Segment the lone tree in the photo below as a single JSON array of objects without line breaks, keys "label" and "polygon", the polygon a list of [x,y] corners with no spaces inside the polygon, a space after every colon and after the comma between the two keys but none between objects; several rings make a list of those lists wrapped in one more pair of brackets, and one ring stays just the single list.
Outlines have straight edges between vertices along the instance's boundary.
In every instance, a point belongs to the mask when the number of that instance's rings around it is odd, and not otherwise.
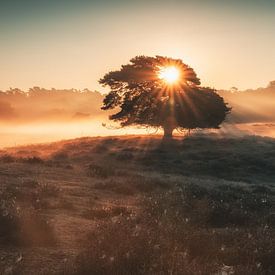
[{"label": "lone tree", "polygon": [[159,56],[154,57],[140,56],[136,56],[126,65],[122,65],[120,70],[108,72],[99,82],[99,83],[110,88],[110,92],[104,97],[102,110],[117,109],[116,113],[111,115],[110,120],[119,121],[122,127],[133,125],[145,126],[162,127],[164,131],[164,137],[172,137],[173,130],[177,128],[184,129],[207,128],[219,128],[219,126],[224,120],[230,109],[221,97],[216,93],[214,89],[200,86],[200,81],[193,69],[182,62],[182,60]]}]

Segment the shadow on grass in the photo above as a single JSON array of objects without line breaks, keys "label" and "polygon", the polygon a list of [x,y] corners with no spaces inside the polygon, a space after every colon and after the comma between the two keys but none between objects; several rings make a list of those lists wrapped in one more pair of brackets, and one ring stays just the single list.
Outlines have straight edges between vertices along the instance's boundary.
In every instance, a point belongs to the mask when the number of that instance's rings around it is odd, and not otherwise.
[{"label": "shadow on grass", "polygon": [[207,176],[237,181],[254,182],[260,182],[263,180],[272,183],[275,179],[275,140],[270,138],[252,137],[220,139],[214,138],[191,137],[181,140],[177,139],[169,142],[162,142],[157,145],[138,157],[138,162],[147,168],[166,173],[174,174],[175,173],[190,176],[194,175],[199,176]]},{"label": "shadow on grass", "polygon": [[[273,223],[268,222],[267,217],[275,210],[271,200],[267,198],[266,193],[255,192],[237,187],[229,187],[213,190],[194,185],[183,185],[179,183],[167,192],[160,191],[153,194],[144,196],[140,203],[142,207],[141,212],[132,215],[124,211],[119,214],[117,220],[108,219],[104,222],[99,224],[87,237],[84,241],[84,248],[72,265],[66,267],[68,273],[79,274],[219,274],[227,268],[232,274],[273,274],[275,268],[273,257],[275,252]],[[261,208],[260,202],[263,197],[267,200]],[[104,219],[110,217],[104,212]],[[95,218],[99,218],[96,214]]]}]

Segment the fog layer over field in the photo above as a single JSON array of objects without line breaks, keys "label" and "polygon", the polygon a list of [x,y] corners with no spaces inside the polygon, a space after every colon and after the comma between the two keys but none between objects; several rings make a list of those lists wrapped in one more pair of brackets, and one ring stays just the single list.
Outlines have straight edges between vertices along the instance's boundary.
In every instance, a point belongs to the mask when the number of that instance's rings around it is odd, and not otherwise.
[{"label": "fog layer over field", "polygon": [[[161,134],[161,130],[155,133],[155,129],[138,129],[134,128],[118,129],[110,129],[105,126],[103,126],[101,121],[90,120],[92,121],[89,121],[69,123],[33,124],[15,125],[9,126],[5,125],[1,125],[0,142],[0,147],[7,147],[35,143],[42,143],[79,137],[90,136],[110,136],[123,135],[142,134],[140,135],[149,134]],[[227,123],[222,126],[220,130],[206,131],[194,131],[193,133],[197,135],[206,134],[213,132],[217,133],[222,137],[241,137],[247,135],[256,135],[274,137],[275,139],[275,124],[269,123],[256,123],[234,124],[229,124]],[[175,135],[179,134],[176,130]]]},{"label": "fog layer over field", "polygon": [[[0,147],[11,146],[33,143],[46,142],[85,136],[100,136],[155,133],[154,129],[138,129],[134,128],[120,129],[112,122],[107,121],[110,113],[102,111],[100,108],[104,97],[101,93],[86,89],[81,91],[74,89],[61,90],[53,89],[46,89],[38,87],[33,87],[27,92],[17,89],[13,89],[3,92],[0,91]],[[265,88],[252,89],[241,91],[234,87],[230,90],[220,90],[219,93],[232,108],[232,112],[228,117],[226,121],[218,132],[221,135],[242,136],[248,134],[275,137],[275,82],[271,81]]]},{"label": "fog layer over field", "polygon": [[36,123],[13,125],[0,125],[1,130],[0,137],[0,147],[7,147],[26,144],[35,143],[41,143],[54,141],[63,139],[67,139],[79,137],[90,136],[106,136],[113,135],[136,134],[145,134],[147,133],[145,129],[136,129],[132,128],[124,129],[113,129],[111,130],[103,126],[104,122],[104,118],[97,121],[95,120],[83,121],[71,122],[67,122]]}]

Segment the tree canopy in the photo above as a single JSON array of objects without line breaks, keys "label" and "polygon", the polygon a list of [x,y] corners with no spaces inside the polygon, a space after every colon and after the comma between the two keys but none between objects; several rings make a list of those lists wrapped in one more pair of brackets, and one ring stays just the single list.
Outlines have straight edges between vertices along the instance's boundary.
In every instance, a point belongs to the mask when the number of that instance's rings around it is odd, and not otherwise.
[{"label": "tree canopy", "polygon": [[[110,88],[110,92],[104,97],[102,110],[115,109],[117,112],[111,115],[110,120],[119,121],[122,127],[133,125],[137,125],[159,127],[163,128],[165,136],[170,137],[175,128],[191,129],[200,128],[219,128],[219,126],[224,120],[230,109],[221,97],[216,93],[214,89],[200,86],[200,81],[195,72],[192,68],[182,62],[182,60],[159,56],[152,57],[144,56],[136,56],[130,60],[130,64],[122,65],[119,70],[106,73],[99,83]],[[164,71],[168,68],[167,72]],[[170,68],[174,69],[169,71]]]}]

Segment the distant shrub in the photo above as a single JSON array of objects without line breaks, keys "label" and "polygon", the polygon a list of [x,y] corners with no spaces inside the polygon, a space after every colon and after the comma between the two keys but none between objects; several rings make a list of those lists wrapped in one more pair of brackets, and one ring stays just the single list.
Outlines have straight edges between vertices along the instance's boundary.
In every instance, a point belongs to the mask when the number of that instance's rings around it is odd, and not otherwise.
[{"label": "distant shrub", "polygon": [[113,145],[117,142],[121,142],[122,141],[117,138],[106,138],[102,140],[101,143],[103,145]]},{"label": "distant shrub", "polygon": [[10,155],[6,154],[1,156],[0,157],[0,161],[4,163],[9,163],[17,161],[16,160],[16,158]]},{"label": "distant shrub", "polygon": [[35,188],[39,186],[39,182],[37,180],[31,179],[26,179],[22,181],[22,186],[24,187],[31,188]]},{"label": "distant shrub", "polygon": [[44,160],[39,157],[33,156],[34,157],[22,158],[22,162],[30,164],[40,164],[44,163]]},{"label": "distant shrub", "polygon": [[123,152],[118,152],[116,155],[116,159],[122,161],[128,161],[133,159],[134,157],[133,153],[128,151],[121,151]]},{"label": "distant shrub", "polygon": [[97,144],[93,149],[92,151],[95,153],[103,153],[107,151],[108,151],[108,149],[107,145],[103,144]]},{"label": "distant shrub", "polygon": [[88,170],[87,172],[88,176],[92,177],[107,178],[111,176],[114,176],[115,173],[112,167],[102,166],[95,164],[91,164],[88,166]]},{"label": "distant shrub", "polygon": [[56,161],[62,161],[67,160],[69,156],[68,155],[66,152],[58,151],[51,155],[51,159],[52,159]]},{"label": "distant shrub", "polygon": [[264,185],[253,185],[252,188],[252,192],[255,193],[262,193],[266,194],[273,193],[271,189]]}]

